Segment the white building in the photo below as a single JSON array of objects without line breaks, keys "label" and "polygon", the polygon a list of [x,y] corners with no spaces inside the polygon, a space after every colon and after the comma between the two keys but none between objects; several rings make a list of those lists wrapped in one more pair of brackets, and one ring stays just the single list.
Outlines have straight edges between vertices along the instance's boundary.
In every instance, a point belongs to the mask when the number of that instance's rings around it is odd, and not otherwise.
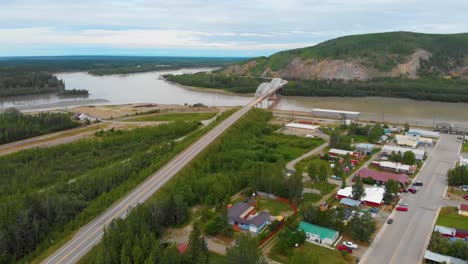
[{"label": "white building", "polygon": [[386,145],[384,145],[381,152],[382,153],[386,155],[390,155],[393,151],[394,152],[396,153],[401,152],[402,154],[408,151],[410,151],[414,153],[416,160],[423,160],[425,156],[426,153],[425,150],[421,149],[417,149],[402,147]]},{"label": "white building", "polygon": [[285,125],[285,128],[290,130],[302,132],[309,133],[317,132],[317,131],[320,127],[321,126],[305,124],[297,123],[290,123]]},{"label": "white building", "polygon": [[360,115],[360,112],[349,111],[326,109],[315,108],[311,110],[311,111],[313,115],[326,117],[337,118],[341,118],[345,117],[345,119],[358,119]]},{"label": "white building", "polygon": [[[366,187],[365,190],[365,194],[361,199],[362,202],[369,206],[378,206],[382,204],[385,191],[385,189],[381,187]],[[348,187],[341,189],[337,192],[337,196],[340,198],[347,198],[352,197],[352,187]]]}]

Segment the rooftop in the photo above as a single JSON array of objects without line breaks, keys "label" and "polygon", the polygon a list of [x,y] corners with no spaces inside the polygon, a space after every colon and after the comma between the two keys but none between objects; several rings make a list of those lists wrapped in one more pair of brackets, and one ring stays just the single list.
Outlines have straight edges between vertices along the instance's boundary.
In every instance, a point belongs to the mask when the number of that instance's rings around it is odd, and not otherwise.
[{"label": "rooftop", "polygon": [[[365,194],[361,199],[361,201],[369,202],[377,204],[379,204],[382,202],[384,193],[385,192],[384,188],[378,187],[368,187],[366,188],[365,189]],[[352,197],[352,187],[345,187],[347,188],[340,189],[337,193],[338,196],[349,197],[347,198]]]},{"label": "rooftop", "polygon": [[326,109],[315,108],[311,110],[313,111],[322,112],[326,112],[342,114],[346,114],[359,115],[360,113],[361,112],[347,111],[340,110]]},{"label": "rooftop", "polygon": [[409,183],[409,176],[405,174],[402,173],[398,174],[387,172],[378,171],[367,168],[361,168],[357,173],[358,176],[362,178],[369,178],[369,177],[376,181],[386,182],[387,181],[391,179],[392,179],[399,182],[403,184],[405,184]]},{"label": "rooftop", "polygon": [[255,214],[255,208],[249,204],[242,202],[240,202],[233,205],[232,207],[228,208],[228,217],[229,219],[238,223],[249,225],[254,225],[258,227],[262,225],[266,221],[270,218],[270,214],[266,212],[260,212]]},{"label": "rooftop", "polygon": [[467,211],[468,213],[468,204],[462,204],[464,203],[460,204],[460,205],[459,209],[463,211]]},{"label": "rooftop", "polygon": [[343,198],[342,200],[341,198],[340,204],[341,204],[353,207],[358,207],[361,203],[362,202],[349,198]]},{"label": "rooftop", "polygon": [[320,126],[304,124],[296,123],[289,123],[284,126],[292,128],[306,129],[315,130],[319,128]]},{"label": "rooftop", "polygon": [[298,230],[317,235],[322,239],[328,238],[330,239],[334,239],[339,231],[319,226],[302,221],[301,221],[299,225]]}]

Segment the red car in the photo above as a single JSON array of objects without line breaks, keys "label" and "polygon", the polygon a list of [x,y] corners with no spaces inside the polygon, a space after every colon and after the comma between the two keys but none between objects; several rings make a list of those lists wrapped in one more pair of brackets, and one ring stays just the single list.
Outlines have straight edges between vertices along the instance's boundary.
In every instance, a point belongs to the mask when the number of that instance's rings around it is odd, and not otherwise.
[{"label": "red car", "polygon": [[403,206],[399,206],[395,208],[397,209],[395,210],[400,211],[408,211],[408,207]]},{"label": "red car", "polygon": [[338,251],[346,251],[350,253],[350,254],[352,253],[352,249],[347,247],[348,246],[342,245],[338,245],[337,248]]},{"label": "red car", "polygon": [[464,199],[467,200],[468,200],[468,195],[463,196]]}]

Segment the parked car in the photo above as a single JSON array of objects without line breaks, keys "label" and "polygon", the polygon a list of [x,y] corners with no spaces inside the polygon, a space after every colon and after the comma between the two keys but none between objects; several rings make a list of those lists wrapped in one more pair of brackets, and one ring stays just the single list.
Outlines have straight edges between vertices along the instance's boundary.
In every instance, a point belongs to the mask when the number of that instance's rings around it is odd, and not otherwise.
[{"label": "parked car", "polygon": [[331,179],[336,180],[341,180],[341,177],[334,175],[333,176],[332,174]]},{"label": "parked car", "polygon": [[353,243],[349,241],[344,241],[342,244],[347,247],[351,249],[356,250],[358,249],[358,245]]},{"label": "parked car", "polygon": [[408,207],[408,204],[403,202],[401,202],[397,205],[401,206]]},{"label": "parked car", "polygon": [[343,245],[338,245],[337,248],[338,251],[346,251],[350,253],[351,254],[353,250],[352,249],[347,247]]},{"label": "parked car", "polygon": [[375,207],[373,207],[369,209],[370,212],[376,214],[379,212],[379,209]]},{"label": "parked car", "polygon": [[387,221],[387,224],[392,224],[393,223],[393,219],[391,218],[390,217]]},{"label": "parked car", "polygon": [[409,188],[408,187],[408,191],[414,194],[416,194],[418,190],[418,189],[412,186]]},{"label": "parked car", "polygon": [[400,211],[408,211],[408,207],[404,206],[399,206],[395,208],[397,209],[395,210]]},{"label": "parked car", "polygon": [[468,190],[468,185],[462,185],[459,187],[462,191],[467,192]]},{"label": "parked car", "polygon": [[463,196],[464,199],[467,200],[468,200],[468,195]]},{"label": "parked car", "polygon": [[413,181],[413,186],[423,186],[423,182],[419,181],[415,181],[414,183]]}]

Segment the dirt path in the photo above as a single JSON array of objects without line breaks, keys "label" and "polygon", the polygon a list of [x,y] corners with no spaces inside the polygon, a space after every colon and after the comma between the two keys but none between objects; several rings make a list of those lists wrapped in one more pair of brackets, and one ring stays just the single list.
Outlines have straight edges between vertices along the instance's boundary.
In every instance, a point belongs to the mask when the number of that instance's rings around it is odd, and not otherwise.
[{"label": "dirt path", "polygon": [[288,171],[295,171],[295,165],[302,160],[316,154],[318,154],[324,149],[328,146],[328,141],[317,147],[312,150],[293,160],[287,163],[286,167]]}]

